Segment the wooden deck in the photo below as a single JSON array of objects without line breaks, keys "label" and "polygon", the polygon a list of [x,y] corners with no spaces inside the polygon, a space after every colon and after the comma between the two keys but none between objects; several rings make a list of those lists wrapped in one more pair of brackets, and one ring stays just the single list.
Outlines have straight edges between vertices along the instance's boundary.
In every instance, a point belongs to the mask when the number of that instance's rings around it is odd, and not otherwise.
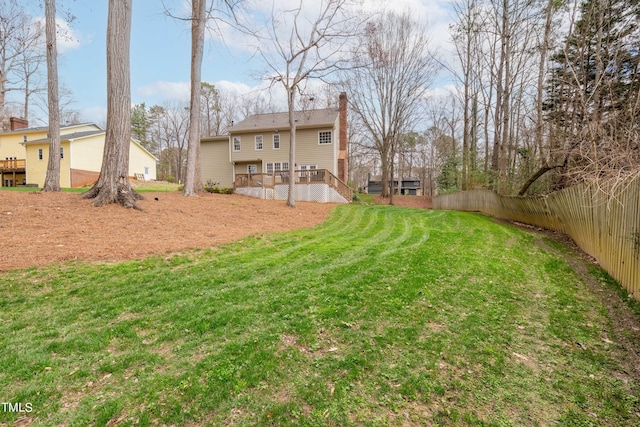
[{"label": "wooden deck", "polygon": [[26,159],[13,159],[11,160],[0,160],[0,172],[24,172],[26,169]]},{"label": "wooden deck", "polygon": [[[329,171],[325,169],[317,169],[313,170],[296,170],[294,174],[294,184],[298,185],[325,184],[334,189],[348,201],[352,200],[352,189]],[[277,185],[289,183],[289,171],[278,171],[273,173],[237,174],[234,183],[234,188],[273,188]]]},{"label": "wooden deck", "polygon": [[4,160],[0,160],[0,187],[13,187],[26,184],[26,159],[6,159]]}]

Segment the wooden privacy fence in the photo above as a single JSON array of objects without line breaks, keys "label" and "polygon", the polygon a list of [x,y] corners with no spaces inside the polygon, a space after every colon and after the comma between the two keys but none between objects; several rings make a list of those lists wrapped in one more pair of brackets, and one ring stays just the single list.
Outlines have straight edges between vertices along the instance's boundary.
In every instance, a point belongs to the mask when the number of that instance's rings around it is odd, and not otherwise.
[{"label": "wooden privacy fence", "polygon": [[563,232],[570,236],[581,249],[596,259],[601,266],[613,277],[620,282],[635,299],[640,300],[640,176],[624,183],[602,188],[584,185],[568,188],[544,197],[505,197],[488,190],[476,190],[434,197],[433,209],[469,211],[482,212],[498,218],[505,219]]}]

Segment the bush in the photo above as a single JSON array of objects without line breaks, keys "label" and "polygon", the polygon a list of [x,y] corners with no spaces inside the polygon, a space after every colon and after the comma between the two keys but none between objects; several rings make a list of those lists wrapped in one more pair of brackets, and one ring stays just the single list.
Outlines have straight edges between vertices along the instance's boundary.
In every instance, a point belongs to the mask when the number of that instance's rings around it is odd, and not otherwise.
[{"label": "bush", "polygon": [[214,182],[210,180],[208,180],[206,184],[204,186],[205,191],[212,193],[221,194],[231,194],[235,193],[233,188],[229,188],[225,186],[221,187],[219,186],[219,182]]}]

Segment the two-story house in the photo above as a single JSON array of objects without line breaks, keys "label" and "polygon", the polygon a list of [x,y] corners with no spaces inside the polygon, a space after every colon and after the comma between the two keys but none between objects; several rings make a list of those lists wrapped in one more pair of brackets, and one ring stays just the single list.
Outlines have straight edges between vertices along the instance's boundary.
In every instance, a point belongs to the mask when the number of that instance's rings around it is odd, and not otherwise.
[{"label": "two-story house", "polygon": [[234,187],[236,192],[256,197],[283,200],[287,198],[289,183],[296,185],[296,200],[346,202],[351,201],[351,191],[346,184],[348,177],[347,152],[347,99],[344,93],[339,98],[339,108],[333,108],[301,111],[295,112],[296,126],[296,165],[289,165],[290,135],[289,116],[287,112],[253,115],[234,125],[225,136],[203,138],[201,142],[201,174],[204,182],[211,181],[221,186]]},{"label": "two-story house", "polygon": [[[10,130],[0,133],[0,186],[9,187],[28,184],[40,187],[44,185],[49,155],[49,127],[28,127],[26,120],[11,118]],[[74,125],[61,126],[60,133],[61,144],[60,151],[60,185],[64,188],[80,187],[92,184],[97,180],[101,168],[106,132],[96,124],[86,123]],[[137,175],[153,181],[156,177],[156,167],[157,159],[136,141],[132,139],[130,145],[130,159],[129,174],[132,177]]]}]

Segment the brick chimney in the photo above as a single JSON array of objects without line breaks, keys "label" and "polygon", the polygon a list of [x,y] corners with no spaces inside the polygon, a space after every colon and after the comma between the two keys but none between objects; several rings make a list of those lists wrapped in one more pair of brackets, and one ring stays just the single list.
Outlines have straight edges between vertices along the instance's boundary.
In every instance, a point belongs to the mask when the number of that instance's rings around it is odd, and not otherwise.
[{"label": "brick chimney", "polygon": [[14,117],[10,117],[10,130],[12,131],[25,128],[28,128],[28,120],[21,118]]},{"label": "brick chimney", "polygon": [[338,167],[338,178],[346,184],[348,181],[348,134],[347,111],[348,100],[346,92],[342,92],[339,96],[339,144]]}]

